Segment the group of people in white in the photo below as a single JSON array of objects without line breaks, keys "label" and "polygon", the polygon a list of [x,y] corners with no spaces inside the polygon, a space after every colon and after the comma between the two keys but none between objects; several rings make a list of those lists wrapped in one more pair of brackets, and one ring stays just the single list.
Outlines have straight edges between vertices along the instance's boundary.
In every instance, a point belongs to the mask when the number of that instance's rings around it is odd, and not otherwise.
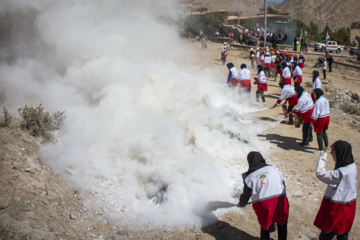
[{"label": "group of people in white", "polygon": [[[274,73],[281,75],[279,85],[281,89],[280,96],[272,108],[278,107],[284,99],[283,109],[285,116],[289,115],[289,124],[293,124],[298,128],[302,122],[302,141],[299,146],[307,147],[313,140],[313,128],[316,133],[318,148],[314,153],[320,154],[316,171],[317,178],[328,185],[314,224],[321,229],[319,240],[331,239],[335,236],[339,239],[347,240],[355,217],[357,182],[357,169],[352,154],[351,145],[344,141],[338,141],[330,146],[327,134],[330,120],[330,103],[324,96],[318,71],[312,71],[312,89],[310,93],[306,92],[302,86],[302,71],[305,59],[302,53],[299,58],[289,53],[283,52],[265,50],[262,58],[259,50],[255,53],[251,48],[250,57],[253,68],[255,59],[257,63],[257,75],[253,84],[257,86],[255,104],[259,106],[259,100],[261,96],[262,104],[266,104],[264,92],[267,91],[267,78]],[[261,239],[270,239],[270,232],[275,231],[277,222],[278,239],[287,239],[287,226],[289,207],[281,171],[277,168],[266,164],[265,160],[259,152],[250,152],[247,158],[249,165],[249,170],[243,175],[244,189],[239,200],[238,207],[245,207],[251,198],[252,204],[261,226]],[[250,100],[251,86],[251,73],[247,68],[246,64],[241,64],[238,71],[232,62],[227,64],[229,72],[227,82],[230,87],[239,89],[239,94],[247,94]],[[336,165],[334,170],[326,171],[325,166],[328,154],[332,155]]]}]

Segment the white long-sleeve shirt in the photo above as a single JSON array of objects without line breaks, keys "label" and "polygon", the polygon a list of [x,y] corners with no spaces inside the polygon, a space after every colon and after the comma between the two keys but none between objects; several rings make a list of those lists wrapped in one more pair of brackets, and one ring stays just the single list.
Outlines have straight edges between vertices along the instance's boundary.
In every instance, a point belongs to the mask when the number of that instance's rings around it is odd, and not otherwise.
[{"label": "white long-sleeve shirt", "polygon": [[285,78],[290,78],[291,77],[291,73],[289,68],[287,67],[285,67],[282,72],[282,77]]},{"label": "white long-sleeve shirt", "polygon": [[289,98],[295,95],[295,91],[293,86],[291,85],[286,85],[282,88],[280,97],[277,99],[281,100],[288,98]]},{"label": "white long-sleeve shirt", "polygon": [[322,66],[323,68],[321,69],[326,70],[327,63],[326,60],[324,60]]},{"label": "white long-sleeve shirt", "polygon": [[258,75],[258,83],[266,83],[266,77],[264,71],[261,71]]},{"label": "white long-sleeve shirt", "polygon": [[259,58],[260,56],[260,52],[258,50],[256,53],[256,57]]},{"label": "white long-sleeve shirt", "polygon": [[241,81],[242,80],[250,80],[251,76],[250,78],[250,71],[248,69],[244,68],[239,71],[238,72],[237,79]]},{"label": "white long-sleeve shirt", "polygon": [[311,109],[314,105],[313,101],[309,93],[308,93],[304,91],[303,92],[299,99],[298,98],[298,102],[294,109],[297,113],[298,112],[304,113]]},{"label": "white long-sleeve shirt", "polygon": [[321,82],[318,76],[313,83],[312,87],[312,91],[314,91],[314,89],[319,88],[321,89]]},{"label": "white long-sleeve shirt", "polygon": [[319,159],[318,162],[316,170],[316,177],[321,181],[327,184],[335,185],[333,186],[335,187],[340,183],[342,176],[339,170],[332,170],[326,171],[325,167],[327,160],[327,153],[323,153]]},{"label": "white long-sleeve shirt", "polygon": [[265,63],[271,63],[271,56],[265,56]]},{"label": "white long-sleeve shirt", "polygon": [[317,120],[319,118],[330,116],[330,109],[328,100],[324,97],[322,95],[315,103],[314,108],[311,119]]},{"label": "white long-sleeve shirt", "polygon": [[298,66],[297,65],[293,71],[293,75],[294,77],[298,76],[302,76],[302,69]]}]

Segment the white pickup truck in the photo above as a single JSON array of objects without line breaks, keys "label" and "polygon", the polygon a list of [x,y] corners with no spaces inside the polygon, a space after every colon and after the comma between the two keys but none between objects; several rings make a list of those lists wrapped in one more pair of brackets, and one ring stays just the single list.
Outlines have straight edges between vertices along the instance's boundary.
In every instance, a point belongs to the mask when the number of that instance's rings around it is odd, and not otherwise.
[{"label": "white pickup truck", "polygon": [[324,52],[325,51],[329,51],[331,52],[336,51],[337,54],[344,50],[344,46],[337,45],[337,42],[335,41],[325,41],[325,40],[319,43],[315,43],[314,46],[314,50],[317,51],[319,50]]}]

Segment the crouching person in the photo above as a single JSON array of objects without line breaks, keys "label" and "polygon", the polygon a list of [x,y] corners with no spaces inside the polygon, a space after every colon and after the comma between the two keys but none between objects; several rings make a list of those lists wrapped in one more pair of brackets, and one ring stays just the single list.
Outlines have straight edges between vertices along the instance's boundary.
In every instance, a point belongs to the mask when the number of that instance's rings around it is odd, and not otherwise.
[{"label": "crouching person", "polygon": [[283,173],[278,168],[266,164],[265,160],[259,152],[250,152],[247,157],[247,160],[249,164],[249,168],[247,172],[243,174],[244,188],[239,200],[238,207],[244,207],[247,205],[250,198],[252,199],[252,205],[258,219],[258,221],[261,227],[261,239],[264,240],[270,239],[270,232],[275,231],[275,223],[277,223],[278,235],[278,240],[283,240],[287,239],[287,226],[289,207],[288,201],[286,195],[285,185],[283,179]]}]

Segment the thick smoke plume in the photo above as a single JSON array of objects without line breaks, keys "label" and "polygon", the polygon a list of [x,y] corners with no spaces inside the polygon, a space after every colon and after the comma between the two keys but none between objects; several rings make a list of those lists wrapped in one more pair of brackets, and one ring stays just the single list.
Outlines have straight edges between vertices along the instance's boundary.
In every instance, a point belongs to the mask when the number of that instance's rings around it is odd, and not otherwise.
[{"label": "thick smoke plume", "polygon": [[84,202],[89,202],[89,195],[94,196],[98,204],[114,219],[139,219],[143,222],[176,225],[190,224],[198,226],[214,219],[208,204],[210,202],[236,202],[242,186],[241,173],[247,169],[246,155],[250,150],[267,148],[256,140],[256,134],[268,127],[244,120],[243,116],[253,110],[245,104],[236,92],[223,87],[224,67],[214,66],[203,69],[192,63],[201,60],[193,58],[195,50],[185,47],[178,33],[181,15],[176,2],[155,0],[147,1],[117,0],[91,1],[75,0],[34,0],[30,1],[16,0],[0,1],[1,29],[0,72],[1,90],[6,99],[1,104],[14,113],[16,109],[25,105],[36,106],[41,102],[49,112],[65,111],[67,118],[62,130],[62,136],[58,143],[45,145],[42,152],[42,160],[69,181],[84,197]]}]

